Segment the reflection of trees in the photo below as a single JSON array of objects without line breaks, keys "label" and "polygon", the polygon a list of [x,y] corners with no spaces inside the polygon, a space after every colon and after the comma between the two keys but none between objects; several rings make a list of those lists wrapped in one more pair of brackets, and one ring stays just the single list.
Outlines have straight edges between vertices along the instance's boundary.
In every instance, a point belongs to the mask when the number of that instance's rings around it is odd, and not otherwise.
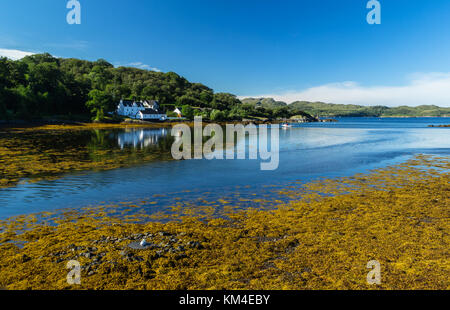
[{"label": "reflection of trees", "polygon": [[87,145],[91,158],[97,161],[101,160],[118,158],[119,156],[123,159],[127,157],[132,160],[144,158],[148,155],[162,156],[163,157],[170,155],[171,146],[173,142],[173,138],[168,134],[168,130],[164,128],[162,129],[138,129],[116,130],[93,130],[89,141]]},{"label": "reflection of trees", "polygon": [[93,153],[104,150],[107,150],[115,147],[115,146],[109,138],[111,134],[111,132],[106,130],[99,130],[98,129],[90,131],[91,135],[89,140],[86,145],[89,151],[89,152]]},{"label": "reflection of trees", "polygon": [[[238,132],[234,131],[228,139],[234,142],[228,143],[226,126],[220,126],[222,133],[221,137],[222,139],[220,142],[220,136],[215,140],[215,144],[211,145],[211,150],[205,150],[205,143],[210,141],[212,139],[217,135],[216,131],[212,128],[210,135],[205,135],[205,127],[203,128],[202,143],[201,150],[203,152],[207,151],[208,153],[221,152],[226,156],[227,152],[234,151],[236,153],[242,149],[246,154],[250,148],[257,148],[258,144],[257,140],[258,138],[258,134],[255,126],[256,133],[254,135],[246,130],[243,131],[243,135]],[[190,136],[191,158],[194,158],[196,145],[195,142],[195,133],[193,128],[191,128]],[[177,134],[174,140],[180,143],[180,150],[183,150],[188,143],[183,137],[184,132],[180,130],[178,136]],[[238,151],[237,147],[241,147]],[[252,137],[253,139],[248,138]],[[183,143],[180,141],[183,140]]]},{"label": "reflection of trees", "polygon": [[117,136],[117,142],[120,148],[124,149],[126,146],[136,148],[141,148],[141,149],[153,146],[158,146],[161,140],[167,139],[168,135],[168,130],[165,128],[161,128],[157,129],[131,129],[120,132]]},{"label": "reflection of trees", "polygon": [[90,170],[94,169],[101,170],[113,169],[155,160],[171,160],[171,149],[173,138],[168,135],[141,145],[144,147],[125,147],[121,149],[118,144],[118,134],[124,131],[98,130],[37,130],[35,131],[22,131],[0,132],[0,138],[1,152],[0,159],[6,163],[0,166],[0,173],[3,177],[0,181],[0,187],[9,184],[16,184],[21,178],[53,176],[64,172]]},{"label": "reflection of trees", "polygon": [[[152,155],[164,157],[171,156],[171,149],[176,137],[172,137],[170,129],[164,128],[132,128],[123,130],[94,130],[90,131],[90,138],[88,139],[87,146],[91,159],[98,161],[120,157],[128,156],[131,161],[148,155]],[[254,141],[250,141],[248,132],[246,132],[244,137],[234,132],[234,142],[231,146],[227,144],[227,134],[225,126],[222,126],[223,134],[223,148],[219,149],[213,147],[212,151],[221,151],[226,152],[233,149],[237,152],[237,147],[243,147],[245,153],[248,153],[249,149],[257,147],[257,145],[252,145]],[[194,133],[192,129],[191,136],[191,146],[193,152],[194,144]],[[206,136],[202,137],[203,146],[212,137]],[[213,131],[212,136],[215,136]]]}]

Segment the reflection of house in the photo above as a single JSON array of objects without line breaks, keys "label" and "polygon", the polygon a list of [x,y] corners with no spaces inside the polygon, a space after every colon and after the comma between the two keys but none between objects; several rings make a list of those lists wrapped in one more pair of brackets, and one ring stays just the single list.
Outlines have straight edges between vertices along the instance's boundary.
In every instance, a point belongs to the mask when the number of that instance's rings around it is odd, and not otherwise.
[{"label": "reflection of house", "polygon": [[118,144],[122,150],[126,146],[130,146],[135,148],[142,147],[140,148],[147,147],[153,145],[157,145],[160,139],[168,135],[167,129],[162,128],[160,129],[133,129],[122,132],[118,134]]},{"label": "reflection of house", "polygon": [[167,115],[160,110],[159,103],[153,100],[149,101],[139,102],[127,100],[121,100],[117,108],[117,114],[123,116],[135,119],[146,120],[155,120],[164,121],[167,119]]}]

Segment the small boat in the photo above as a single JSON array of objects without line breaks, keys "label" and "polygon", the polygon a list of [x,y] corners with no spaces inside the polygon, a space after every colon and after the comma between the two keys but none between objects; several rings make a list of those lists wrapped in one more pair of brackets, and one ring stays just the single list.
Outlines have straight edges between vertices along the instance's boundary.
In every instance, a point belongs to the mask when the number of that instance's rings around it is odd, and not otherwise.
[{"label": "small boat", "polygon": [[284,129],[290,128],[293,126],[287,123],[284,124],[283,124],[280,126]]}]

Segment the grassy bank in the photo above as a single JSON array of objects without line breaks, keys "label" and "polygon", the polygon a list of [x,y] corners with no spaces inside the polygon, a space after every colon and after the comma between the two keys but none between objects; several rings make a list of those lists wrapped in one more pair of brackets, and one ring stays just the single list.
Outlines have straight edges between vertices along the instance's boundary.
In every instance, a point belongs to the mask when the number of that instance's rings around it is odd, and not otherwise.
[{"label": "grassy bank", "polygon": [[[288,188],[281,193],[295,198],[295,202],[279,206],[273,210],[228,211],[218,218],[188,210],[166,217],[167,224],[144,214],[125,217],[115,207],[86,209],[82,212],[67,212],[56,217],[49,213],[20,217],[0,223],[0,286],[9,289],[435,289],[449,289],[450,259],[449,246],[450,158],[420,156],[401,165],[375,171],[371,174],[310,183],[296,188]],[[71,286],[66,283],[66,262],[77,259],[83,267],[81,286]],[[378,259],[382,267],[382,285],[373,287],[366,284],[367,262]],[[145,237],[150,245],[145,250],[133,250],[129,245]]]}]

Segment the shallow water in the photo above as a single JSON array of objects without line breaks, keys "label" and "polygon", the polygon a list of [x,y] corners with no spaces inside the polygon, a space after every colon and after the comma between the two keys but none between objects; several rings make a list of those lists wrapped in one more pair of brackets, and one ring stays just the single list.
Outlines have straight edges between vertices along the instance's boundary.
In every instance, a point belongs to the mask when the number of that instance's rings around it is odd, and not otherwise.
[{"label": "shallow water", "polygon": [[[193,203],[202,199],[213,201],[224,198],[241,207],[253,206],[251,202],[244,200],[259,198],[268,200],[285,199],[277,194],[276,190],[300,181],[305,182],[320,178],[346,176],[405,161],[415,154],[431,154],[446,155],[450,154],[450,128],[428,128],[428,125],[450,124],[449,118],[340,118],[338,123],[301,124],[286,130],[280,130],[280,167],[274,171],[260,171],[260,160],[218,160],[156,161],[132,167],[107,171],[68,174],[56,180],[20,184],[14,188],[0,189],[0,218],[43,211],[51,211],[63,208],[73,208],[129,202],[138,202],[150,212],[157,211],[169,206]],[[168,129],[134,129],[132,130],[111,130],[93,134],[85,134],[84,140],[77,139],[76,143],[100,144],[104,147],[117,148],[127,152],[135,148],[156,149],[167,153],[173,140]]]}]

